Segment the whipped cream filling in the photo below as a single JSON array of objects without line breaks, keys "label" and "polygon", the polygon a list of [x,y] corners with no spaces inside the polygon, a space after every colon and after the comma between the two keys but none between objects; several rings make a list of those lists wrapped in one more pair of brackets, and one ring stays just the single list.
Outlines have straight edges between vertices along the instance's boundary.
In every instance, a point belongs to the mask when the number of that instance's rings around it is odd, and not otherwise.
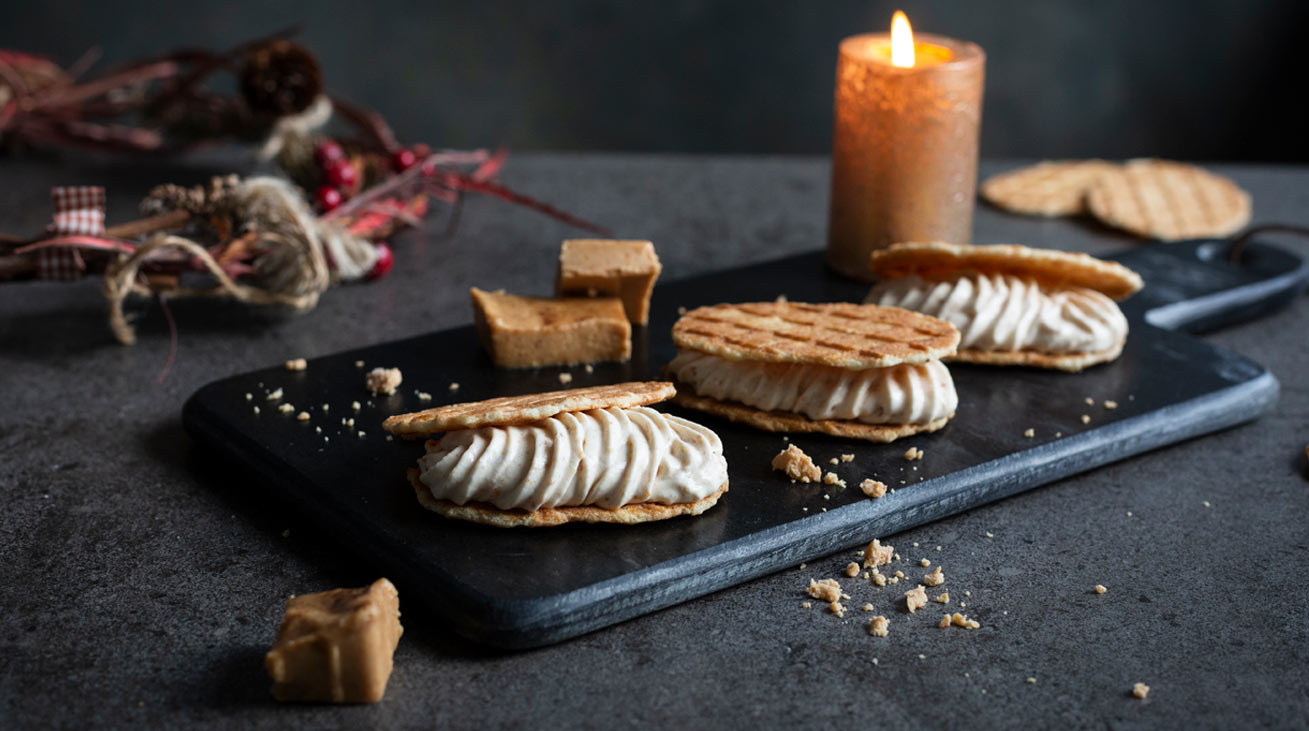
[{"label": "whipped cream filling", "polygon": [[703,396],[742,403],[766,411],[777,410],[801,414],[813,420],[852,420],[872,424],[924,424],[954,414],[958,401],[951,375],[945,365],[938,361],[917,365],[903,364],[889,367],[858,370],[798,363],[780,363],[748,360],[737,361],[690,350],[680,352],[668,367],[675,378]]},{"label": "whipped cream filling", "polygon": [[458,503],[485,502],[504,510],[591,505],[608,510],[635,503],[676,504],[694,502],[719,490],[727,481],[727,467],[720,438],[710,429],[685,419],[643,407],[623,409],[615,408],[561,414],[535,423],[511,426],[491,426],[447,432],[439,441],[428,442],[426,455],[419,459],[420,479],[436,498]]},{"label": "whipped cream filling", "polygon": [[946,320],[956,326],[961,333],[960,350],[1032,351],[1057,354],[1098,352],[1112,348],[1126,337],[1129,325],[1117,304],[1106,295],[1088,288],[1045,289],[1032,280],[1009,275],[969,272],[941,281],[927,281],[915,275],[882,281],[872,288],[864,303],[905,308]]}]

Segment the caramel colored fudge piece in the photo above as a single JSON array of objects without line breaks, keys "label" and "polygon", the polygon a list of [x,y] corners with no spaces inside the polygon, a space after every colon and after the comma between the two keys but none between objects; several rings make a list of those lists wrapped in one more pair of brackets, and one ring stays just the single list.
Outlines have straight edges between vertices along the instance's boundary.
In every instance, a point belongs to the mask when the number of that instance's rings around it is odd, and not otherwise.
[{"label": "caramel colored fudge piece", "polygon": [[631,326],[624,314],[622,302],[617,297],[551,299],[506,294],[502,291],[489,292],[473,287],[471,293],[475,320],[482,343],[496,366],[511,368],[562,365],[607,361],[627,361],[631,354]]},{"label": "caramel colored fudge piece", "polygon": [[648,241],[629,240],[575,239],[564,241],[561,248],[557,281],[557,293],[561,295],[590,296],[603,295],[620,296],[627,316],[633,324],[647,325],[650,298],[654,284],[661,270],[661,266],[652,243]]},{"label": "caramel colored fudge piece", "polygon": [[266,667],[273,681],[272,694],[279,701],[354,703],[373,703],[383,697],[392,667],[393,654],[403,630],[399,620],[398,591],[383,577],[367,587],[356,589],[338,589],[294,597],[287,601],[285,614],[273,647],[266,655]]}]

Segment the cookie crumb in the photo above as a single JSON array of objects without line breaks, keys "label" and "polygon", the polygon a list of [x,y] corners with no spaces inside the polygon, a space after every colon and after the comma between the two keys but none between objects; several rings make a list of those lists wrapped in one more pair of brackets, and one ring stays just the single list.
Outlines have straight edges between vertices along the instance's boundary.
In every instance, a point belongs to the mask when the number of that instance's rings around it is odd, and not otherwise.
[{"label": "cookie crumb", "polygon": [[678,306],[677,311],[678,315],[685,315],[687,312],[687,308],[683,306]]},{"label": "cookie crumb", "polygon": [[818,581],[810,579],[810,584],[806,589],[806,593],[813,598],[829,602],[833,602],[838,601],[841,597],[840,584],[834,579],[825,579]]},{"label": "cookie crumb", "polygon": [[366,434],[364,431],[358,431],[357,434],[358,438],[365,438]]},{"label": "cookie crumb", "polygon": [[952,623],[957,626],[967,629],[976,629],[980,628],[980,623],[974,620],[970,619],[965,615],[958,613],[954,613],[951,617]]},{"label": "cookie crumb", "polygon": [[855,577],[859,574],[860,568],[858,563],[851,562],[846,566],[844,571],[847,577]]},{"label": "cookie crumb", "polygon": [[988,531],[984,533],[984,537],[988,539],[993,539],[994,537],[993,533],[992,533]]},{"label": "cookie crumb", "polygon": [[594,372],[594,368],[592,364],[588,363],[584,365],[585,372],[589,374]]},{"label": "cookie crumb", "polygon": [[945,580],[942,572],[942,568],[939,565],[934,572],[924,575],[923,582],[926,586],[935,587],[941,585]]},{"label": "cookie crumb", "polygon": [[245,394],[245,399],[250,402],[253,398],[253,394],[248,392],[246,393]]},{"label": "cookie crumb", "polygon": [[297,420],[302,421],[307,421],[310,419],[310,415],[306,411],[302,411],[297,414]]},{"label": "cookie crumb", "polygon": [[835,457],[834,457],[829,460],[829,464],[835,465],[839,464],[839,459]]},{"label": "cookie crumb", "polygon": [[801,604],[801,608],[808,609],[812,607],[812,602],[810,602],[806,601]]},{"label": "cookie crumb", "polygon": [[1133,696],[1139,699],[1145,699],[1148,695],[1150,691],[1150,687],[1143,683],[1139,682],[1134,684],[1132,691]]},{"label": "cookie crumb", "polygon": [[287,403],[283,403],[278,407],[279,413],[288,413],[295,411],[294,405]]},{"label": "cookie crumb", "polygon": [[280,400],[283,396],[283,389],[279,387],[274,391],[269,393],[266,397],[266,401],[273,401]]},{"label": "cookie crumb", "polygon": [[352,410],[356,411],[360,411],[361,407],[360,402],[354,400],[351,405]]},{"label": "cookie crumb", "polygon": [[947,612],[938,623],[938,628],[948,628],[951,623],[951,617]]},{"label": "cookie crumb", "polygon": [[863,565],[866,567],[875,567],[891,563],[892,557],[894,553],[894,548],[890,545],[883,546],[877,538],[869,543],[864,552],[864,560]]},{"label": "cookie crumb", "polygon": [[356,360],[354,364],[356,368],[363,368],[365,364],[363,360]]},{"label": "cookie crumb", "polygon": [[900,579],[905,578],[905,576],[903,572],[898,570],[894,573],[895,578]]},{"label": "cookie crumb", "polygon": [[1096,594],[1103,594],[1107,592],[1107,588],[1105,586],[1097,584],[1093,589]]},{"label": "cookie crumb", "polygon": [[869,612],[874,611],[874,607],[871,603],[867,603],[862,607],[862,611]]},{"label": "cookie crumb", "polygon": [[1104,408],[1112,410],[1118,408],[1118,402],[1110,400],[1106,400],[1103,404]]},{"label": "cookie crumb", "polygon": [[869,478],[865,478],[860,484],[861,491],[867,496],[871,498],[879,498],[885,495],[887,491],[887,486],[882,482]]},{"label": "cookie crumb", "polygon": [[838,601],[834,601],[829,604],[829,611],[839,617],[837,618],[843,618],[846,610],[845,606]]},{"label": "cookie crumb", "polygon": [[1085,397],[1084,402],[1088,405],[1094,405],[1094,400],[1090,397]]},{"label": "cookie crumb", "polygon": [[1081,423],[1085,424],[1089,424],[1091,419],[1089,415],[1084,414],[1080,416]]},{"label": "cookie crumb", "polygon": [[1027,684],[1033,684],[1033,686],[1037,682],[1035,677],[1028,677],[1026,680]]},{"label": "cookie crumb", "polygon": [[934,598],[933,601],[940,604],[949,604],[949,596],[948,592],[943,592],[943,593]]},{"label": "cookie crumb", "polygon": [[420,391],[415,394],[419,400],[424,402],[431,401],[432,397],[430,393]]},{"label": "cookie crumb", "polygon": [[330,409],[329,404],[325,403],[321,405],[321,408],[323,412],[328,412]]},{"label": "cookie crumb", "polygon": [[868,631],[870,636],[887,637],[889,633],[889,620],[884,616],[878,615],[871,618],[868,625]]},{"label": "cookie crumb", "polygon": [[928,601],[926,594],[925,589],[922,585],[918,585],[913,589],[905,593],[906,605],[909,612],[912,613],[925,606]]},{"label": "cookie crumb", "polygon": [[402,381],[402,372],[397,368],[384,368],[378,367],[369,372],[366,376],[365,383],[367,389],[375,395],[393,395]]},{"label": "cookie crumb", "polygon": [[285,363],[285,369],[289,371],[304,371],[307,367],[307,361],[303,358],[297,358],[295,359],[287,360]]},{"label": "cookie crumb", "polygon": [[841,454],[839,459],[843,462],[848,462],[853,461],[855,454]]},{"label": "cookie crumb", "polygon": [[797,480],[803,483],[810,483],[820,480],[822,476],[822,471],[805,452],[794,444],[790,444],[786,449],[782,451],[773,458],[771,465],[774,470],[781,471],[792,480]]},{"label": "cookie crumb", "polygon": [[829,472],[824,475],[823,483],[830,485],[835,485],[840,488],[844,488],[848,485],[844,480],[839,478],[834,472]]},{"label": "cookie crumb", "polygon": [[452,392],[458,391],[460,387],[460,384],[456,382],[451,382],[448,387],[448,390]]},{"label": "cookie crumb", "polygon": [[1207,500],[1202,502],[1202,506],[1206,508],[1210,508],[1211,507],[1211,503]]},{"label": "cookie crumb", "polygon": [[924,558],[920,560],[920,565],[923,567],[927,567],[931,565],[931,561],[928,558]]},{"label": "cookie crumb", "polygon": [[253,409],[253,413],[256,415],[260,414],[260,407],[254,405]]},{"label": "cookie crumb", "polygon": [[904,459],[908,461],[920,460],[924,457],[924,451],[916,447],[910,447],[904,454]]},{"label": "cookie crumb", "polygon": [[1029,428],[1024,431],[1023,436],[1027,438],[1034,438],[1035,433],[1033,428]]},{"label": "cookie crumb", "polygon": [[573,378],[572,373],[562,372],[558,374],[558,379],[561,384],[567,384],[572,382]]},{"label": "cookie crumb", "polygon": [[898,578],[900,577],[894,577],[894,576],[887,579],[887,582],[893,585],[898,583],[900,579]]},{"label": "cookie crumb", "polygon": [[885,576],[879,573],[872,576],[872,582],[879,587],[883,587],[887,584],[887,580]]}]

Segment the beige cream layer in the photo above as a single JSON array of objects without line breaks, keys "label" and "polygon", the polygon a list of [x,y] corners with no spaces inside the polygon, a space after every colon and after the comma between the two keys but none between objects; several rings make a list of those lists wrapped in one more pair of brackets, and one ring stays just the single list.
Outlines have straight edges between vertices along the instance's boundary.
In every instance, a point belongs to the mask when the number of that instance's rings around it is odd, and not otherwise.
[{"label": "beige cream layer", "polygon": [[702,396],[733,401],[766,411],[777,410],[801,414],[813,420],[850,420],[873,424],[924,424],[953,414],[959,401],[947,366],[937,361],[916,365],[906,365],[858,370],[816,365],[727,359],[694,351],[681,351],[668,367],[672,375]]},{"label": "beige cream layer", "polygon": [[642,407],[566,413],[528,425],[485,427],[447,432],[438,442],[429,442],[427,454],[419,460],[420,478],[436,498],[462,505],[471,502],[488,503],[505,510],[588,505],[609,509],[635,503],[690,503],[716,492],[728,479],[721,441],[713,431],[684,419]]},{"label": "beige cream layer", "polygon": [[1126,319],[1115,302],[1100,292],[1084,288],[1046,289],[1031,280],[1010,275],[962,273],[955,277],[940,281],[928,281],[915,276],[886,280],[873,287],[864,303],[901,307],[937,317],[955,325],[961,332],[960,350],[1034,351],[1054,354],[1096,352],[1112,348],[1126,337],[1128,328]]}]

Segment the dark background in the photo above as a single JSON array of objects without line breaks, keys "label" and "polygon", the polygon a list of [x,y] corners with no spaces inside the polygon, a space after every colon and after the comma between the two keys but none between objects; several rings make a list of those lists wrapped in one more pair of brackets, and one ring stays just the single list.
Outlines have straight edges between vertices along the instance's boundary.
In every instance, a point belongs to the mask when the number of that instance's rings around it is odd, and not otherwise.
[{"label": "dark background", "polygon": [[790,2],[679,0],[622,3],[584,0],[444,3],[238,0],[174,3],[5,0],[0,22],[0,46],[43,53],[66,65],[95,45],[104,51],[98,69],[182,45],[227,46],[292,25],[301,25],[300,39],[319,55],[331,90],[380,110],[392,121],[402,139],[458,148],[504,144],[516,150],[604,150],[743,153],[826,153],[830,148],[832,91],[837,45],[842,36],[887,28],[894,8],[906,9],[916,29],[979,42],[989,55],[981,154],[992,157],[1122,157],[1151,155],[1200,160],[1307,162],[1309,151],[1299,113],[1309,87],[1295,50],[1309,22],[1309,3],[1293,0],[1250,2],[1211,0],[984,2],[837,0]]}]

